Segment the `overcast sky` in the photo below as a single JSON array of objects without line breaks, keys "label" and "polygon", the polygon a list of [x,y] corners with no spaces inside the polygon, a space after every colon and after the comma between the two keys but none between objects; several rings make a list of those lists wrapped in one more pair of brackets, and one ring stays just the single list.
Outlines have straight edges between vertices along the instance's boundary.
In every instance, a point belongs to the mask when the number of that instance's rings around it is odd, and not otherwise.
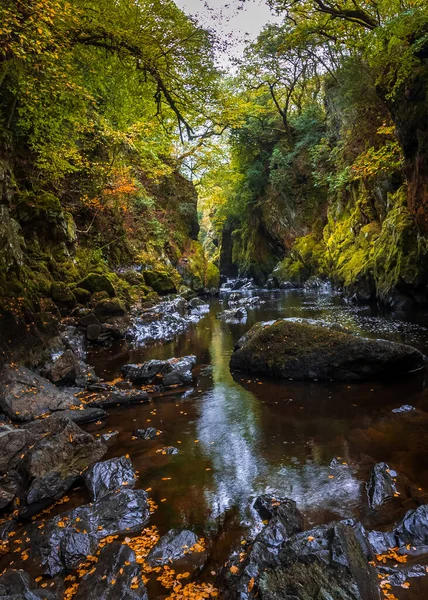
[{"label": "overcast sky", "polygon": [[228,67],[230,63],[230,57],[239,56],[242,52],[246,42],[255,39],[265,24],[269,22],[278,21],[278,18],[272,15],[266,3],[262,0],[247,0],[243,3],[238,0],[173,0],[186,13],[197,17],[202,26],[213,28],[221,42],[228,44],[228,56],[224,54],[218,58],[222,66]]}]

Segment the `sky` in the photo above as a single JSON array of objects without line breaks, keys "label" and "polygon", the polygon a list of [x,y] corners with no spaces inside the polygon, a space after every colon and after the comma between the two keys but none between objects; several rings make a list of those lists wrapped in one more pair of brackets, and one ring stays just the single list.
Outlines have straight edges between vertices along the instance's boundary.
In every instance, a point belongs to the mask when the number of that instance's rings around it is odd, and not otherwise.
[{"label": "sky", "polygon": [[271,13],[266,3],[262,0],[247,0],[243,2],[236,0],[174,0],[177,5],[189,15],[196,16],[201,25],[215,30],[220,42],[227,45],[227,50],[219,55],[219,64],[226,68],[231,68],[231,59],[241,55],[246,43],[255,39],[263,27],[269,22],[279,22],[278,18]]}]

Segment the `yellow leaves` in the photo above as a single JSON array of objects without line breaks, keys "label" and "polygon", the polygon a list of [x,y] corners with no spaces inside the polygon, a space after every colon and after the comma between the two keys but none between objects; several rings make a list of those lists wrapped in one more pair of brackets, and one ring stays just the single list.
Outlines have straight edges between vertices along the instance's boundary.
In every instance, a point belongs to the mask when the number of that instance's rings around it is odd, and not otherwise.
[{"label": "yellow leaves", "polygon": [[312,536],[308,536],[307,540],[310,542],[312,542],[315,538]]},{"label": "yellow leaves", "polygon": [[254,587],[255,581],[254,577],[252,577],[249,582],[247,587],[247,591],[250,593],[253,589]]},{"label": "yellow leaves", "polygon": [[237,574],[239,570],[237,566],[236,565],[232,565],[229,570],[233,574]]}]

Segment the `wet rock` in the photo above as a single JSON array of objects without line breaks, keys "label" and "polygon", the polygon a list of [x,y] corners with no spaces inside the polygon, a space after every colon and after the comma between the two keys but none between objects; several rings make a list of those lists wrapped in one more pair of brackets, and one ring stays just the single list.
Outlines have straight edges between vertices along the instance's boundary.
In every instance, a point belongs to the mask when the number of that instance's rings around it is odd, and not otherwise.
[{"label": "wet rock", "polygon": [[298,380],[362,380],[377,375],[391,375],[395,376],[421,368],[425,362],[425,358],[420,351],[410,346],[384,340],[367,339],[305,322],[295,322],[288,320],[278,320],[271,324],[258,326],[246,334],[246,341],[238,343],[239,349],[232,354],[230,368],[253,374],[261,374],[281,378],[290,378]]},{"label": "wet rock", "polygon": [[42,424],[49,428],[47,434],[28,451],[21,467],[22,472],[30,483],[24,498],[24,502],[20,509],[20,516],[26,518],[35,514],[40,510],[60,498],[79,478],[82,471],[95,462],[101,459],[107,450],[106,446],[84,431],[74,423],[66,419],[46,419],[54,422]]},{"label": "wet rock", "polygon": [[377,554],[382,554],[390,548],[398,547],[399,548],[409,544],[416,547],[428,545],[428,505],[423,505],[415,509],[409,510],[405,515],[403,519],[396,524],[392,531],[386,532],[373,531],[368,534],[369,540],[373,551]]},{"label": "wet rock", "polygon": [[397,473],[392,469],[386,463],[382,462],[375,465],[372,470],[369,481],[367,484],[367,491],[369,506],[372,508],[377,508],[393,498],[397,491],[396,481]]},{"label": "wet rock", "polygon": [[192,546],[198,541],[198,537],[192,531],[186,530],[179,531],[175,529],[171,529],[166,535],[161,538],[148,554],[146,561],[147,564],[152,567],[161,566],[178,560],[184,557]]},{"label": "wet rock", "polygon": [[29,574],[22,570],[6,569],[0,576],[0,598],[10,600],[58,600],[57,595],[53,592],[37,587],[37,584]]},{"label": "wet rock", "polygon": [[399,414],[411,412],[416,410],[415,407],[414,407],[410,405],[402,405],[401,407],[393,409],[391,412],[397,414]]},{"label": "wet rock", "polygon": [[82,424],[91,423],[99,420],[103,420],[108,417],[108,413],[104,410],[100,408],[90,407],[86,407],[81,410],[74,410],[60,411],[54,414],[50,418],[56,418],[57,416],[61,418],[65,418],[79,425]]},{"label": "wet rock", "polygon": [[18,494],[22,487],[22,482],[19,476],[15,471],[11,474],[0,477],[0,510],[4,509],[10,505]]},{"label": "wet rock", "polygon": [[110,297],[115,296],[115,291],[113,286],[111,282],[107,276],[95,273],[91,273],[81,281],[78,285],[78,287],[88,290],[92,294],[99,292],[106,292]]},{"label": "wet rock", "polygon": [[179,452],[178,448],[171,446],[165,446],[167,447],[163,447],[160,451],[161,454],[172,455],[178,454]]},{"label": "wet rock", "polygon": [[381,596],[375,569],[369,563],[372,556],[364,535],[364,531],[361,525],[350,520],[317,527],[298,534],[286,541],[278,555],[278,564],[266,570],[260,575],[257,586],[260,598],[264,600],[280,600],[287,598],[298,600],[310,600],[314,599],[325,600],[379,600]]},{"label": "wet rock", "polygon": [[109,493],[125,486],[133,487],[136,482],[136,472],[129,458],[123,456],[119,458],[115,458],[105,461],[97,463],[91,467],[84,473],[83,478],[86,487],[92,500],[97,500]]},{"label": "wet rock", "polygon": [[96,341],[100,337],[102,330],[101,325],[97,324],[90,324],[86,329],[86,337],[88,341]]},{"label": "wet rock", "polygon": [[17,421],[29,421],[46,413],[68,409],[78,403],[74,395],[66,391],[61,390],[48,381],[24,367],[13,367],[6,365],[0,372],[0,407],[7,416]]},{"label": "wet rock", "polygon": [[196,357],[192,355],[179,358],[172,358],[166,361],[158,360],[151,360],[141,364],[130,364],[122,366],[122,372],[127,379],[136,384],[150,383],[154,381],[165,386],[176,385],[184,385],[192,382],[193,378],[192,369],[196,361]]},{"label": "wet rock", "polygon": [[27,450],[29,446],[37,440],[30,432],[23,429],[17,429],[11,426],[3,425],[0,429],[0,473],[5,473],[15,466],[17,462],[19,462],[21,454]]},{"label": "wet rock", "polygon": [[247,318],[247,310],[243,307],[238,308],[234,308],[221,311],[215,316],[218,318],[227,321],[236,321],[243,320]]},{"label": "wet rock", "polygon": [[98,380],[93,369],[85,364],[71,349],[68,349],[56,359],[46,364],[42,372],[43,376],[47,377],[51,382],[57,385],[76,385],[80,387],[85,387]]},{"label": "wet rock", "polygon": [[73,600],[149,600],[141,575],[141,568],[136,561],[135,554],[129,547],[118,542],[115,542],[103,548],[96,563],[94,571],[84,576]]},{"label": "wet rock", "polygon": [[85,315],[80,319],[79,324],[80,326],[85,328],[91,325],[95,324],[100,325],[100,323],[98,319],[94,313],[90,313],[86,315]]},{"label": "wet rock", "polygon": [[113,389],[106,395],[101,395],[87,404],[88,407],[95,407],[106,408],[118,406],[124,406],[141,403],[145,403],[149,401],[149,397],[146,391],[132,389],[126,390]]},{"label": "wet rock", "polygon": [[147,271],[143,272],[145,283],[161,296],[163,295],[172,294],[176,292],[176,285],[166,272],[162,271]]},{"label": "wet rock", "polygon": [[101,434],[101,439],[106,442],[107,442],[116,436],[119,433],[116,429],[115,431],[111,431],[103,434]]},{"label": "wet rock", "polygon": [[141,429],[137,429],[133,432],[133,436],[137,437],[137,438],[149,440],[150,439],[154,439],[156,438],[158,434],[158,430],[156,428],[150,427],[151,428]]},{"label": "wet rock", "polygon": [[[278,564],[278,552],[289,537],[303,530],[303,518],[294,501],[286,498],[277,499],[269,495],[262,495],[255,500],[254,507],[262,519],[270,522],[263,528],[256,538],[243,562],[239,565],[240,571],[237,576],[228,573],[225,584],[229,593],[225,598],[238,599],[253,598],[257,591],[259,577],[265,570]],[[251,582],[256,583],[253,594]]]},{"label": "wet rock", "polygon": [[62,573],[67,569],[74,569],[82,562],[86,561],[88,555],[94,552],[100,539],[108,536],[139,529],[147,523],[150,514],[147,499],[147,494],[142,490],[123,489],[119,493],[113,492],[104,496],[96,502],[70,510],[46,522],[43,528],[39,530],[37,521],[26,530],[31,541],[31,547],[41,560],[46,574],[52,576]]},{"label": "wet rock", "polygon": [[378,572],[384,576],[386,582],[392,586],[402,586],[408,579],[418,577],[423,577],[427,575],[426,566],[419,564],[414,565],[399,565],[397,568],[381,565],[377,567]]}]

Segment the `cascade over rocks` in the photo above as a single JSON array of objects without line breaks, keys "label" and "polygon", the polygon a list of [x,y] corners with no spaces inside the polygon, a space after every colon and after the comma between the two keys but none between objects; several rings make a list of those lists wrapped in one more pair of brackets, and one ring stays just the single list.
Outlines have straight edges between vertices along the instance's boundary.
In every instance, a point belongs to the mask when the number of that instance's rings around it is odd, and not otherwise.
[{"label": "cascade over rocks", "polygon": [[420,351],[410,346],[389,341],[363,338],[327,327],[320,327],[302,319],[298,322],[280,319],[272,323],[258,323],[238,342],[237,347],[231,358],[230,365],[231,369],[253,374],[260,374],[282,378],[290,378],[298,380],[362,380],[378,375],[399,375],[421,368],[425,362],[425,358]]},{"label": "cascade over rocks", "polygon": [[25,367],[13,367],[6,364],[0,372],[0,406],[3,412],[12,419],[18,421],[29,421],[47,413],[68,409],[79,403],[72,393],[59,389],[47,380],[34,373]]}]

